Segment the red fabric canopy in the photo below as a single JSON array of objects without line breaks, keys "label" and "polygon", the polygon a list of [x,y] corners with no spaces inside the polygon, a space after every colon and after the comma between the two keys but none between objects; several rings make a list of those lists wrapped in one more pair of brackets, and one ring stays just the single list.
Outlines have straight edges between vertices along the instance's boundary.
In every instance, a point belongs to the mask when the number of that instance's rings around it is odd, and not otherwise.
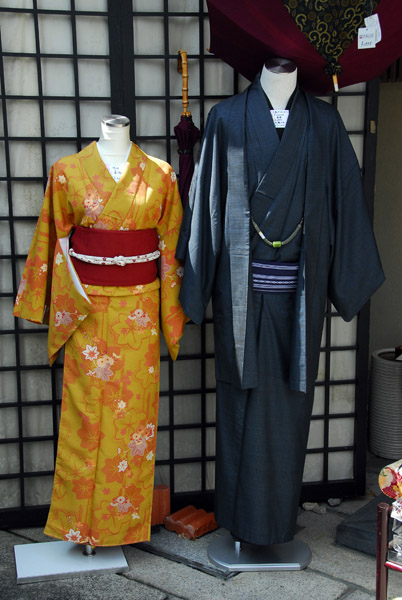
[{"label": "red fabric canopy", "polygon": [[[249,80],[253,80],[268,58],[279,57],[290,59],[297,65],[299,82],[303,88],[313,93],[321,94],[333,91],[332,79],[325,71],[326,62],[298,27],[281,0],[207,0],[211,35],[210,51],[230,65]],[[402,55],[402,7],[401,0],[380,0],[377,8],[374,12],[378,14],[382,31],[382,39],[373,49],[357,50],[357,37],[338,60],[343,70],[338,77],[340,87],[370,80],[378,76],[393,62]]]}]

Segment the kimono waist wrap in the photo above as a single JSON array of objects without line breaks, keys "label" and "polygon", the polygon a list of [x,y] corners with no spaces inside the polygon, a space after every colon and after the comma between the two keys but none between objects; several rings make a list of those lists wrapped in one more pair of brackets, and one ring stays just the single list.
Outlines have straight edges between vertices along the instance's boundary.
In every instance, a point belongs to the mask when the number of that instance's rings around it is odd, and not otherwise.
[{"label": "kimono waist wrap", "polygon": [[160,254],[158,247],[159,239],[157,233],[154,229],[126,231],[105,230],[76,226],[70,239],[70,248],[69,253],[78,275],[82,283],[94,285],[119,286],[129,286],[151,283],[157,278],[157,265],[156,260]]},{"label": "kimono waist wrap", "polygon": [[264,260],[257,259],[252,261],[252,268],[253,290],[258,292],[269,293],[296,292],[297,288],[298,272],[299,264],[295,263],[273,262]]}]

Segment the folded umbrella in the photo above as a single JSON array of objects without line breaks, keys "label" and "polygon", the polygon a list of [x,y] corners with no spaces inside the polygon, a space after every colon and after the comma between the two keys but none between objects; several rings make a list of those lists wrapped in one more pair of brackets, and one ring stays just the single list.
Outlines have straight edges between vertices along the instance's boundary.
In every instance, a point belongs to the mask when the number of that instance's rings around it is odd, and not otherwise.
[{"label": "folded umbrella", "polygon": [[194,161],[193,152],[194,146],[200,134],[200,132],[193,122],[191,112],[187,110],[188,106],[188,70],[187,55],[185,51],[181,50],[179,52],[178,71],[182,72],[183,80],[183,86],[182,90],[183,98],[182,102],[183,106],[183,110],[180,121],[174,128],[175,135],[178,143],[179,161],[179,191],[183,205],[187,205],[188,195],[194,170]]}]

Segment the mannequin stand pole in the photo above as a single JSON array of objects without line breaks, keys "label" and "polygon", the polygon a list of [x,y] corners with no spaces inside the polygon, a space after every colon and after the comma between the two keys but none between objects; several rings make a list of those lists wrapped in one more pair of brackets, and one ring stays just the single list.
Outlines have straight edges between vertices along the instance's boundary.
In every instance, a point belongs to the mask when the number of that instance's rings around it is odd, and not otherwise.
[{"label": "mannequin stand pole", "polygon": [[17,576],[17,584],[68,578],[83,575],[105,573],[122,573],[128,571],[129,567],[121,547],[97,547],[95,551],[89,543],[84,546],[66,541],[49,542],[17,545],[14,548]]},{"label": "mannequin stand pole", "polygon": [[83,553],[83,555],[88,557],[93,556],[96,554],[95,550],[90,544],[86,544]]},{"label": "mannequin stand pole", "polygon": [[214,540],[209,544],[208,551],[208,556],[211,562],[230,571],[300,570],[306,568],[311,561],[312,555],[308,546],[300,540],[295,539],[289,542],[264,546],[250,544],[234,540],[230,532],[220,536],[216,536]]}]

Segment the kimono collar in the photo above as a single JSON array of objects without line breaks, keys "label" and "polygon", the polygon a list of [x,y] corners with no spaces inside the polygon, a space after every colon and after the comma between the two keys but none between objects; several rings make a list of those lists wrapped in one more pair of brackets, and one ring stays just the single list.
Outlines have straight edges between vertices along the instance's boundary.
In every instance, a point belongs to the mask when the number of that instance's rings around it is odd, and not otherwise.
[{"label": "kimono collar", "polygon": [[[252,120],[260,150],[258,154],[260,161],[264,161],[262,170],[264,174],[261,183],[264,187],[264,180],[269,183],[269,197],[274,199],[287,182],[290,169],[295,166],[300,150],[300,146],[304,141],[309,119],[305,98],[297,86],[290,104],[290,112],[287,124],[280,141],[272,118],[269,112],[267,98],[257,77],[252,85],[247,96],[247,104],[252,103],[252,109],[246,112],[247,118]],[[247,134],[247,126],[245,122],[245,137]]]}]

